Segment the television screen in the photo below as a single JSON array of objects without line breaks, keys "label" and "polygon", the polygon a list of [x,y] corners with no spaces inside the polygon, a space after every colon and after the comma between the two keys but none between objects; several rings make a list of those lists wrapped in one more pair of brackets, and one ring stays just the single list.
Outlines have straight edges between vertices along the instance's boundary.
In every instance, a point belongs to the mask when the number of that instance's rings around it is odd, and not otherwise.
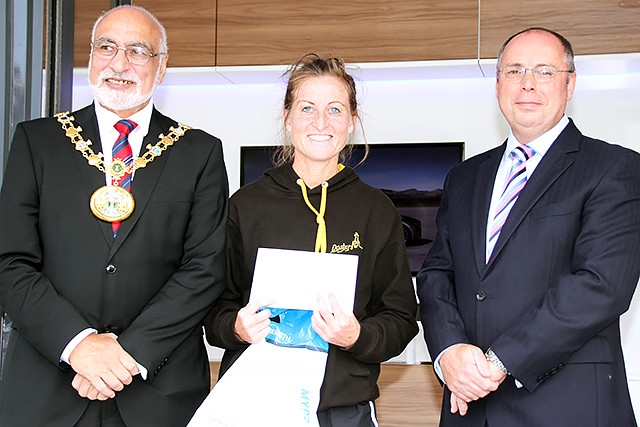
[{"label": "television screen", "polygon": [[[364,154],[364,146],[356,145],[348,165],[354,167],[361,180],[372,186],[379,188],[391,199],[402,218],[406,245],[412,274],[417,273],[431,245],[436,233],[435,216],[441,200],[442,188],[447,172],[464,159],[464,142],[452,142],[450,143],[397,143],[369,144],[370,150],[369,155],[363,163],[358,165]],[[258,179],[266,169],[273,167],[272,156],[276,146],[242,146],[241,151],[240,186],[244,185]]]}]

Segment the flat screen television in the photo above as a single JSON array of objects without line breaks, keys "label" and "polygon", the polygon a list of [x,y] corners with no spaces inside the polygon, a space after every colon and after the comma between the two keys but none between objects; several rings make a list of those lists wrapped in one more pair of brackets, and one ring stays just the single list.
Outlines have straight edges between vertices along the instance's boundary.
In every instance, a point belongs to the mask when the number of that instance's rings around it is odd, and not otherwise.
[{"label": "flat screen television", "polygon": [[[362,164],[357,165],[364,155],[364,146],[356,145],[348,165],[352,166],[363,181],[372,186],[379,188],[391,199],[402,218],[406,245],[412,274],[417,273],[431,245],[436,233],[435,216],[441,200],[443,183],[448,171],[464,159],[464,142],[421,143],[393,143],[369,144],[370,150],[368,157]],[[240,156],[240,187],[257,179],[268,169],[273,167],[272,158],[276,146],[242,146]]]}]

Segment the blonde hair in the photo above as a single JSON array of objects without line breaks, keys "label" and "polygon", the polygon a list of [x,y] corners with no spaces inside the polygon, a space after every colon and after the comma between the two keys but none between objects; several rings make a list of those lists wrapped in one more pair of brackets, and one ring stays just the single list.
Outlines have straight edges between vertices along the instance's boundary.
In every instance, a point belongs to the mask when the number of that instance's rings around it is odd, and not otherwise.
[{"label": "blonde hair", "polygon": [[[309,78],[318,77],[336,77],[344,83],[348,97],[350,114],[355,117],[364,133],[358,110],[356,87],[353,77],[347,72],[345,64],[340,58],[330,56],[322,57],[314,53],[307,53],[288,68],[284,75],[289,77],[285,93],[283,106],[286,120],[299,89],[303,82]],[[283,143],[275,153],[273,160],[276,165],[280,165],[292,162],[295,154],[295,150],[286,132],[283,132]],[[340,162],[344,162],[349,159],[353,148],[352,144],[347,144],[340,154]],[[365,154],[361,162],[368,156],[369,148],[365,141]]]}]

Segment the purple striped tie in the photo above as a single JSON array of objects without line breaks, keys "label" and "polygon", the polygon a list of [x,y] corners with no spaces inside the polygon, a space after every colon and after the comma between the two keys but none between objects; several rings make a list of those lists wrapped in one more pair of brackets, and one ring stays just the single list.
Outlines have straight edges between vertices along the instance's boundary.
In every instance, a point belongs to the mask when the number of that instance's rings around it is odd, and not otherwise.
[{"label": "purple striped tie", "polygon": [[491,224],[486,254],[486,262],[488,263],[503,226],[511,209],[515,203],[521,191],[524,187],[527,181],[526,167],[525,162],[535,154],[534,150],[525,144],[521,144],[509,153],[509,157],[512,162],[511,168],[505,188],[500,198],[498,206],[493,220]]},{"label": "purple striped tie", "polygon": [[[130,120],[123,119],[117,122],[113,127],[120,133],[112,149],[112,159],[118,159],[122,161],[126,167],[130,166],[133,160],[132,150],[128,140],[128,136],[131,131],[137,127],[136,123]],[[131,185],[131,173],[126,173],[118,180],[113,178],[112,183],[130,191]],[[120,224],[119,220],[112,223],[113,236],[115,240]]]}]

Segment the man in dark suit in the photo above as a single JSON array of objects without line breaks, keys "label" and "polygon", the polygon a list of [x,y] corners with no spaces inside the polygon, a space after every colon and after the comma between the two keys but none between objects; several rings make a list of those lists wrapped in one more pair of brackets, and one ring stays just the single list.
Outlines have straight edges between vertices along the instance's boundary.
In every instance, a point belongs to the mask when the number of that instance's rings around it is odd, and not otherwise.
[{"label": "man in dark suit", "polygon": [[[0,303],[13,320],[0,387],[0,427],[35,426],[184,426],[210,390],[208,359],[202,336],[201,320],[224,287],[224,237],[228,192],[221,142],[209,134],[179,124],[154,109],[151,99],[154,90],[164,77],[167,60],[166,34],[162,26],[146,9],[122,5],[99,18],[93,30],[89,77],[96,102],[82,110],[18,124],[13,141],[0,198]],[[112,145],[131,146],[132,156],[112,152]],[[127,130],[113,125],[124,118]]]},{"label": "man in dark suit", "polygon": [[[470,159],[453,169],[446,178],[442,203],[437,216],[438,235],[418,275],[417,282],[425,338],[439,378],[446,384],[440,426],[541,427],[635,426],[620,341],[619,318],[628,308],[640,273],[640,155],[633,151],[583,136],[564,111],[576,84],[572,47],[564,37],[547,29],[529,28],[506,40],[498,56],[496,95],[511,132],[505,144]],[[510,154],[515,148],[519,152],[517,161]]]}]

